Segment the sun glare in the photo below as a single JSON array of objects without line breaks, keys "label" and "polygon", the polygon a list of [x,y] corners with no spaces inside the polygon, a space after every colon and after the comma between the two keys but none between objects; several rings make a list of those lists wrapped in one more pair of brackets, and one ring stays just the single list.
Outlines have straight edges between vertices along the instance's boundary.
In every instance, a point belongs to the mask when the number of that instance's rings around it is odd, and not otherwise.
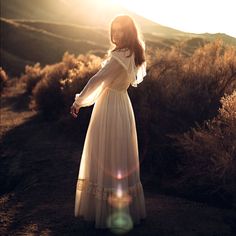
[{"label": "sun glare", "polygon": [[158,23],[162,25],[171,27],[183,31],[195,33],[226,33],[236,38],[236,29],[234,23],[236,20],[236,16],[234,12],[235,6],[235,0],[200,0],[196,1],[184,0],[111,0],[114,2],[121,5],[126,8],[134,12]]}]

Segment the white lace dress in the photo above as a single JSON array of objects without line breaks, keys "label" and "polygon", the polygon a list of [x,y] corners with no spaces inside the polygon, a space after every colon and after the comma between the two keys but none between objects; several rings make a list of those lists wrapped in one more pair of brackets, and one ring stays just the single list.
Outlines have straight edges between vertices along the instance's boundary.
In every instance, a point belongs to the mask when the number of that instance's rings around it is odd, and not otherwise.
[{"label": "white lace dress", "polygon": [[140,180],[139,156],[135,118],[131,102],[127,90],[130,85],[137,87],[137,84],[141,82],[146,74],[146,63],[137,69],[134,62],[134,55],[126,58],[129,53],[129,49],[112,52],[107,60],[103,61],[102,67],[88,82],[81,92],[75,95],[74,106],[78,105],[82,107],[89,106],[94,104],[83,148],[80,164],[76,188],[74,213],[75,217],[83,216],[85,220],[94,222],[96,228],[105,228],[112,227],[114,216],[119,211],[120,216],[134,224],[140,223],[140,220],[146,218],[146,212],[144,195],[142,185]]}]

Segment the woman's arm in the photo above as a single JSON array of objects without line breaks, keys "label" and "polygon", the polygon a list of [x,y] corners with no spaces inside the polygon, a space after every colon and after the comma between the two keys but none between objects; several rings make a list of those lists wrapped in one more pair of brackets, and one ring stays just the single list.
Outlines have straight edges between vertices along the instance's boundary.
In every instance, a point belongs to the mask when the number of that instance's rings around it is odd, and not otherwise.
[{"label": "woman's arm", "polygon": [[97,99],[104,90],[106,88],[111,84],[124,69],[121,64],[116,61],[112,56],[109,61],[92,77],[89,80],[81,92],[76,94],[75,96],[75,100],[73,104],[74,107],[79,109],[80,107],[84,107],[93,105]]}]

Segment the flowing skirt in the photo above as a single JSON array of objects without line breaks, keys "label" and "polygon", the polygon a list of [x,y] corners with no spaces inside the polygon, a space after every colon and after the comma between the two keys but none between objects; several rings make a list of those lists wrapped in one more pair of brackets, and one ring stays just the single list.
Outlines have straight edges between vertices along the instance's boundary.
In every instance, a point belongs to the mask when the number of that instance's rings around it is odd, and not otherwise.
[{"label": "flowing skirt", "polygon": [[95,228],[108,228],[114,226],[115,222],[123,222],[133,224],[139,224],[141,219],[146,219],[146,212],[143,188],[140,180],[139,157],[135,118],[131,102],[127,90],[119,91],[108,88],[103,92],[94,105],[84,143],[80,164],[76,188],[74,213],[76,217],[82,216],[86,221],[95,222]]}]

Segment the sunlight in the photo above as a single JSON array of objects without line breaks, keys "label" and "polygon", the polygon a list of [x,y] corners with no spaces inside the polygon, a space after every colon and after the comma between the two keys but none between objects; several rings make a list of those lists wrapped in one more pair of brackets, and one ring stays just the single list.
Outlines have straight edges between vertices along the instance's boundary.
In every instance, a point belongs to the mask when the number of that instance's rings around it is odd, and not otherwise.
[{"label": "sunlight", "polygon": [[117,177],[117,179],[121,179],[122,177],[121,170],[118,170]]},{"label": "sunlight", "polygon": [[162,25],[171,27],[183,31],[197,33],[226,33],[232,36],[236,37],[236,30],[234,24],[236,21],[234,10],[234,0],[214,0],[216,1],[209,0],[200,0],[196,1],[182,0],[144,0],[112,0],[112,1],[120,4],[126,8],[132,11],[158,23]]}]

